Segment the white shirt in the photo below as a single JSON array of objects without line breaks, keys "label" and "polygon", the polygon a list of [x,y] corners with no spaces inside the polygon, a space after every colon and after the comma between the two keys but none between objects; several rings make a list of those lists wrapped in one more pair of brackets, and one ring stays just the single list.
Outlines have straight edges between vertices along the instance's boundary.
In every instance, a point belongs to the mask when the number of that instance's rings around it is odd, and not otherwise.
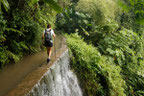
[{"label": "white shirt", "polygon": [[[55,34],[54,33],[53,29],[46,29],[47,31],[52,30],[50,31],[51,35],[51,36]],[[43,33],[45,34],[45,29]]]}]

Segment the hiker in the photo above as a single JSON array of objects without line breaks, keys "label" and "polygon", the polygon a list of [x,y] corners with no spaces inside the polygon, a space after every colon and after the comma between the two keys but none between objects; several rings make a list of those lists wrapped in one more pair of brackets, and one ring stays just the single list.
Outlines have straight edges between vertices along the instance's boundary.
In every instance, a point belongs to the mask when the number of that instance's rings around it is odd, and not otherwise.
[{"label": "hiker", "polygon": [[48,57],[47,60],[47,64],[50,60],[50,57],[52,52],[53,42],[52,37],[54,37],[55,39],[56,36],[53,29],[51,29],[51,25],[49,23],[47,26],[47,29],[44,30],[42,37],[43,43],[46,47],[47,49],[47,53]]}]

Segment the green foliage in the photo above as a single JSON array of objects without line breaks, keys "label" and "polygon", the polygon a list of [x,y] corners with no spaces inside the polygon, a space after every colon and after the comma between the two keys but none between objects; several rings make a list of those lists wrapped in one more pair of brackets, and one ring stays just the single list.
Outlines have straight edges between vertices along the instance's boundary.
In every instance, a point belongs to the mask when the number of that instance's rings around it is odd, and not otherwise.
[{"label": "green foliage", "polygon": [[[2,0],[1,2],[0,0],[0,4],[2,3],[4,5],[0,5],[0,9],[1,8],[7,8],[6,10],[2,9],[3,13],[0,13],[0,57],[0,66],[2,67],[7,63],[12,62],[16,62],[22,58],[23,56],[24,55],[32,53],[39,51],[40,47],[42,44],[41,39],[42,33],[47,24],[50,23],[54,28],[54,23],[56,19],[57,12],[60,12],[61,8],[54,0],[9,0],[7,3],[7,0]],[[11,8],[8,7],[10,6]],[[8,13],[7,11],[8,9]]]},{"label": "green foliage", "polygon": [[[103,56],[98,57],[101,59],[96,60],[99,67],[97,67],[97,71],[93,72],[97,75],[94,77],[99,78],[94,82],[93,78],[88,77],[86,72],[79,69],[89,70],[94,78],[91,66],[95,63],[91,62],[94,58],[91,51],[86,50],[94,50],[90,48],[90,46],[85,47],[85,46],[77,35],[67,36],[68,40],[67,41],[70,48],[72,52],[74,57],[72,57],[73,65],[72,63],[73,68],[77,71],[81,81],[83,81],[82,85],[85,87],[84,92],[88,93],[85,95],[90,95],[94,96],[96,91],[88,87],[93,85],[91,84],[96,84],[95,86],[100,83],[100,85],[97,91],[104,95],[113,96],[124,96],[125,94],[128,96],[142,96],[144,92],[143,93],[144,83],[144,76],[143,78],[144,70],[143,56],[144,52],[143,48],[144,46],[144,32],[143,30],[144,28],[142,24],[143,20],[143,0],[121,0],[117,4],[117,1],[113,0],[88,0],[82,1],[84,0],[79,0],[79,2],[73,6],[66,9],[66,11],[62,14],[63,18],[58,19],[58,29],[64,29],[64,32],[69,33],[76,33],[80,34],[87,43],[92,44],[100,51],[93,54],[97,54],[100,52]],[[92,79],[89,81],[84,81],[85,79],[82,73],[86,74],[86,77]],[[90,84],[85,84],[85,82],[91,82]],[[122,80],[120,80],[114,77],[116,76]],[[81,68],[80,66],[85,66],[85,68]],[[103,84],[99,81],[104,81]],[[121,10],[120,6],[124,9]],[[116,90],[120,90],[117,93]],[[87,18],[82,18],[85,16]],[[137,20],[142,20],[140,22]],[[122,83],[117,83],[120,82]],[[102,95],[97,95],[100,96]]]},{"label": "green foliage", "polygon": [[110,1],[104,0],[79,0],[78,5],[77,3],[76,9],[77,11],[89,14],[93,19],[95,23],[100,25],[104,25],[111,20],[114,20],[116,16],[116,13],[119,11],[117,5],[116,0],[108,0]]},{"label": "green foliage", "polygon": [[[77,71],[81,81],[83,81],[84,92],[87,92],[86,96],[94,96],[96,91],[101,93],[97,96],[105,95],[112,96],[123,96],[126,94],[128,96],[143,96],[144,84],[144,76],[143,78],[144,70],[144,62],[143,57],[144,51],[143,46],[144,48],[144,26],[142,25],[143,19],[143,0],[120,0],[117,4],[117,1],[113,0],[88,0],[82,1],[84,0],[79,0],[79,2],[72,7],[69,7],[62,15],[63,18],[58,19],[58,29],[64,29],[64,32],[69,33],[77,33],[82,36],[84,41],[95,46],[99,52],[94,54],[98,54],[100,52],[103,55],[99,57],[101,59],[96,60],[95,64],[101,66],[96,68],[98,70],[93,72],[96,74],[95,78],[99,78],[95,81],[90,77],[88,77],[86,72],[79,69],[89,70],[94,78],[91,66],[95,63],[91,62],[94,58],[91,51],[86,50],[94,50],[90,48],[90,46],[85,47],[86,45],[80,39],[77,35],[67,36],[68,40],[67,41],[70,48],[73,54],[72,61],[73,61],[72,66]],[[91,84],[96,84],[95,86],[100,83],[100,86],[97,86],[99,90],[94,90],[88,87],[93,85]],[[91,80],[87,82],[82,73],[86,74],[86,77]],[[116,76],[122,80],[120,80],[114,77]],[[84,83],[92,81],[90,84]],[[116,84],[121,81],[120,85]],[[79,67],[81,66],[85,66],[85,68]],[[99,81],[104,81],[103,84]],[[116,92],[117,89],[120,92]],[[85,16],[87,18],[82,18]],[[120,8],[123,7],[123,10]],[[142,22],[137,21],[139,20]]]},{"label": "green foliage", "polygon": [[134,15],[134,19],[133,17],[134,21],[138,24],[140,24],[144,25],[144,9],[143,11],[144,5],[144,1],[142,0],[126,0],[128,1],[123,0],[119,0],[119,5],[122,7],[124,11],[131,13]]},{"label": "green foliage", "polygon": [[58,12],[62,12],[62,8],[53,0],[44,0],[44,2],[48,3],[52,9],[53,9]]},{"label": "green foliage", "polygon": [[[136,66],[132,68],[130,68],[130,65],[129,67],[124,69],[123,72],[124,76],[123,76],[126,82],[127,86],[126,92],[127,96],[131,95],[134,96],[143,96],[144,94],[144,77],[142,75],[138,75],[136,71],[134,70],[138,69],[139,67],[140,66]],[[137,69],[136,67],[137,67],[138,67]]]},{"label": "green foliage", "polygon": [[42,29],[40,25],[39,24],[39,23],[32,21],[28,23],[30,24],[25,26],[25,28],[30,32],[25,34],[25,38],[26,40],[25,41],[31,45],[34,46],[39,46],[41,43],[41,38],[43,30]]},{"label": "green foliage", "polygon": [[39,1],[40,0],[30,0],[28,3],[30,7],[31,5],[31,7]]},{"label": "green foliage", "polygon": [[[137,46],[135,41],[138,41],[139,38],[138,38],[137,34],[129,30],[124,29],[118,32],[114,32],[113,34],[108,34],[99,39],[98,43],[98,47],[101,51],[102,53],[106,54],[111,55],[111,56],[116,58],[115,60],[117,61],[119,65],[125,64],[125,62],[122,62],[126,60],[126,55],[127,57],[130,56],[128,57],[134,56],[136,52],[135,47]],[[123,42],[124,41],[126,42]]]},{"label": "green foliage", "polygon": [[125,91],[126,86],[125,82],[122,77],[121,74],[121,68],[120,66],[116,66],[114,62],[113,58],[106,56],[104,56],[100,59],[102,60],[98,63],[100,64],[102,68],[101,71],[102,69],[102,73],[104,76],[105,79],[106,77],[106,83],[108,86],[108,95],[111,96],[126,96]]},{"label": "green foliage", "polygon": [[3,31],[5,30],[6,26],[6,20],[4,20],[2,14],[0,14],[0,58],[1,62],[0,63],[0,67],[4,66],[5,62],[7,62],[8,57],[6,56],[6,52],[5,51],[6,47],[4,47],[4,42],[6,39],[4,36]]},{"label": "green foliage", "polygon": [[8,58],[5,51],[5,48],[2,48],[0,45],[0,58],[1,62],[0,63],[0,67],[3,67],[4,65],[8,60]]},{"label": "green foliage", "polygon": [[[96,42],[97,40],[97,32],[103,32],[107,33],[108,32],[117,30],[119,26],[118,27],[118,23],[115,18],[116,18],[116,14],[119,14],[117,13],[121,11],[119,10],[118,10],[116,1],[112,0],[109,1],[109,2],[106,0],[84,0],[86,1],[80,0],[76,6],[75,4],[71,6],[66,9],[65,10],[61,16],[62,17],[57,20],[57,28],[61,30],[63,30],[68,33],[74,33],[74,32],[78,33],[83,36],[84,36],[86,40],[90,40],[87,42],[92,42],[90,41]],[[114,8],[109,8],[112,7]]]},{"label": "green foliage", "polygon": [[9,4],[7,0],[0,0],[0,14],[2,12],[2,8],[1,8],[3,4],[3,6],[7,12],[9,8]]},{"label": "green foliage", "polygon": [[[108,29],[105,30],[107,30],[105,33],[104,29],[102,32],[104,33],[98,32],[97,33],[98,38],[97,41],[97,46],[100,51],[103,55],[110,56],[114,59],[115,64],[120,66],[123,69],[121,70],[122,76],[126,82],[127,87],[126,87],[125,91],[128,96],[133,94],[137,96],[141,96],[139,95],[142,94],[144,86],[144,78],[141,72],[142,69],[143,71],[144,65],[144,64],[141,63],[141,60],[143,60],[143,55],[142,55],[144,51],[143,50],[143,36],[144,35],[140,36],[136,33],[131,30],[124,29],[113,31],[108,31]],[[94,40],[93,42],[92,40],[93,44],[95,44]],[[141,73],[141,75],[139,74],[137,73]],[[141,93],[138,92],[140,91]]]},{"label": "green foliage", "polygon": [[87,31],[91,29],[92,28],[90,28],[92,24],[91,25],[92,20],[90,16],[87,14],[81,13],[76,11],[75,9],[75,5],[74,5],[70,6],[71,7],[65,9],[63,13],[59,15],[59,17],[57,21],[57,29],[61,29],[68,33],[71,33],[78,32],[79,34],[88,36],[89,34]]},{"label": "green foliage", "polygon": [[72,34],[70,35],[66,35],[68,47],[69,47],[72,53],[72,68],[74,68],[75,69],[78,76],[84,89],[82,90],[84,91],[86,96],[97,96],[95,95],[102,96],[126,96],[124,92],[124,88],[125,84],[124,79],[123,81],[121,74],[120,76],[121,69],[120,67],[115,65],[114,62],[113,58],[110,57],[110,58],[103,56],[101,56],[97,49],[92,46],[93,45],[88,45],[76,34]]}]

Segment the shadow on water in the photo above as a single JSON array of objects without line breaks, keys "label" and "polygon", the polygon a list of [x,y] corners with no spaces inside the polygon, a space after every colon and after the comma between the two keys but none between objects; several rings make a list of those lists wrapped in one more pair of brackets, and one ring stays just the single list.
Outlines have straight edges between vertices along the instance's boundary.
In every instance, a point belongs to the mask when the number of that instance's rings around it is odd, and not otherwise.
[{"label": "shadow on water", "polygon": [[[33,71],[40,67],[44,64],[46,64],[47,55],[46,51],[42,51],[33,55],[31,55],[24,57],[25,58],[17,63],[6,66],[5,68],[0,71],[0,96],[3,96],[4,95],[9,91],[17,86],[23,79],[27,75]],[[52,57],[53,55],[52,61],[55,60],[56,52],[59,51],[62,46],[62,39],[63,39],[62,37],[57,35],[55,42],[55,46],[53,48]]]}]

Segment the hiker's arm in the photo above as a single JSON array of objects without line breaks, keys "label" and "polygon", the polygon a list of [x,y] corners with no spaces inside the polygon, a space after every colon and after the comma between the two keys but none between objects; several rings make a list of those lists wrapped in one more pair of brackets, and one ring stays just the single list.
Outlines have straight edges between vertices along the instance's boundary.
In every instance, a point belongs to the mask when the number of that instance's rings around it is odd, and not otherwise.
[{"label": "hiker's arm", "polygon": [[55,39],[56,35],[53,30],[53,36]]},{"label": "hiker's arm", "polygon": [[53,35],[54,39],[56,36],[54,33]]}]

